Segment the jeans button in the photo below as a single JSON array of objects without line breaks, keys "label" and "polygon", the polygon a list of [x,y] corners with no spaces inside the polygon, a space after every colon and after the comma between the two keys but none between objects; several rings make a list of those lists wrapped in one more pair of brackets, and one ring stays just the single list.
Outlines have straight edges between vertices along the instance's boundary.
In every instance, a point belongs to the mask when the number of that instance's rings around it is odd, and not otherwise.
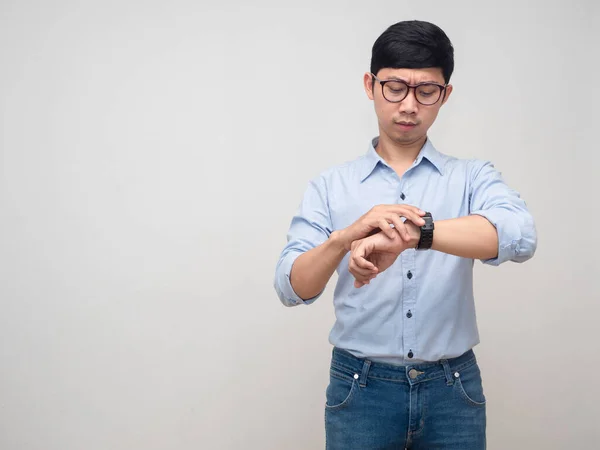
[{"label": "jeans button", "polygon": [[417,370],[413,369],[411,369],[408,374],[411,379],[413,379],[417,378],[418,374]]}]

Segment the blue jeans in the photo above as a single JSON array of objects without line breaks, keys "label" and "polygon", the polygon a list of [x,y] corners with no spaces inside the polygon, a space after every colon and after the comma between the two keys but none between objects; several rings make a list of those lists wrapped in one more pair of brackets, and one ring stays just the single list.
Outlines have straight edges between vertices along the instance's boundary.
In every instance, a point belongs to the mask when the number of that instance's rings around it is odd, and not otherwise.
[{"label": "blue jeans", "polygon": [[486,416],[485,401],[479,368],[472,350],[456,358],[435,362],[401,366],[372,362],[367,359],[358,358],[343,350],[334,347],[330,370],[330,382],[326,392],[325,418],[326,448],[330,450],[381,450],[386,449],[437,450],[482,450],[486,448]]}]

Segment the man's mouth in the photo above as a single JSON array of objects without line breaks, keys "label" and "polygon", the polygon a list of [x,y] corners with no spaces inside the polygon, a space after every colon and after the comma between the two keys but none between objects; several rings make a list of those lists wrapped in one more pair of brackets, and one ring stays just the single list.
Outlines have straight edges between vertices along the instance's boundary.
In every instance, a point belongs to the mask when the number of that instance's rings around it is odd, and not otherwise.
[{"label": "man's mouth", "polygon": [[399,128],[404,131],[408,131],[411,130],[416,127],[417,124],[412,122],[407,122],[403,121],[401,122],[397,122],[396,124],[398,127]]}]

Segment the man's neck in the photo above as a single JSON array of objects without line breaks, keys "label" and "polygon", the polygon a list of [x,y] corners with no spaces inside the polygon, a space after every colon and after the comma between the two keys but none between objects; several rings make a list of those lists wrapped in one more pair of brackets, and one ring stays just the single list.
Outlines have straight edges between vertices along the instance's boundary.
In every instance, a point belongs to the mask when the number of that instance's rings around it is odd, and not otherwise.
[{"label": "man's neck", "polygon": [[414,142],[408,142],[405,144],[400,144],[389,139],[384,133],[380,133],[380,136],[378,144],[375,150],[391,167],[409,167],[416,159],[427,139],[427,135],[420,138]]}]

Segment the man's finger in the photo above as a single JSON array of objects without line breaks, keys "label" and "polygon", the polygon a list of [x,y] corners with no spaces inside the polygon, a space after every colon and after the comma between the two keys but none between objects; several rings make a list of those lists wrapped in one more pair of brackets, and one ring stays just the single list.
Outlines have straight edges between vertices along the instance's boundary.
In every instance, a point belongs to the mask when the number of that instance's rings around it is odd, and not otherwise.
[{"label": "man's finger", "polygon": [[420,226],[425,224],[425,220],[421,217],[422,216],[411,211],[408,211],[403,214],[399,214],[403,217],[404,217],[412,222],[416,225]]},{"label": "man's finger", "polygon": [[409,242],[411,238],[408,228],[404,222],[402,226],[402,231],[401,236],[404,240],[405,242]]},{"label": "man's finger", "polygon": [[357,281],[363,285],[366,285],[370,283],[371,278],[369,277],[355,277],[355,281]]},{"label": "man's finger", "polygon": [[372,275],[372,271],[365,271],[361,269],[359,269],[355,266],[349,268],[350,273],[354,276],[354,278],[361,281],[365,281],[369,280],[370,276]]},{"label": "man's finger", "polygon": [[354,284],[355,287],[358,288],[362,287],[362,286],[370,284],[371,280],[372,280],[378,275],[371,275],[367,280],[363,280],[355,279]]},{"label": "man's finger", "polygon": [[366,284],[357,280],[355,280],[354,283],[354,287],[358,289],[359,288],[360,288]]},{"label": "man's finger", "polygon": [[394,204],[388,204],[380,205],[383,209],[387,210],[390,209],[405,208],[410,209],[415,211],[415,213],[424,215],[425,211],[415,206],[410,204],[403,203],[399,204],[398,203]]},{"label": "man's finger", "polygon": [[[361,281],[367,281],[369,277],[378,272],[378,270],[372,263],[368,261],[358,253],[355,251],[352,255],[349,261],[349,270],[357,280],[358,279]],[[359,252],[364,249],[358,247]]]},{"label": "man's finger", "polygon": [[[349,263],[349,270],[354,276],[362,281],[367,279],[374,273],[376,273],[376,267],[370,263],[362,258],[361,259],[360,264],[354,256]],[[365,263],[369,264],[372,267],[363,267],[366,265]]]},{"label": "man's finger", "polygon": [[389,238],[393,239],[395,233],[394,229],[391,228],[390,224],[386,218],[383,218],[378,221],[378,224],[381,229]]},{"label": "man's finger", "polygon": [[426,221],[421,217],[424,216],[425,212],[417,208],[406,205],[399,205],[399,206],[391,208],[391,212],[392,212],[402,217],[404,217],[417,225],[424,225]]},{"label": "man's finger", "polygon": [[361,269],[371,271],[376,270],[376,266],[374,264],[358,254],[354,254],[352,257],[353,262]]},{"label": "man's finger", "polygon": [[405,224],[400,218],[399,216],[394,216],[394,214],[391,218],[394,224],[395,228],[400,235],[405,241],[409,241],[410,239],[410,235],[408,229]]}]

